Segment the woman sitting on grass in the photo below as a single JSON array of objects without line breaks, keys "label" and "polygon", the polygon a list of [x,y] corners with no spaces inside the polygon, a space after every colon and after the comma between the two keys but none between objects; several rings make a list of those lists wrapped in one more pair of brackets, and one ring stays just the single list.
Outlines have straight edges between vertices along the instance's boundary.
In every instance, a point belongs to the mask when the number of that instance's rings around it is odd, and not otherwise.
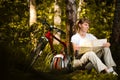
[{"label": "woman sitting on grass", "polygon": [[[108,42],[104,43],[102,47],[103,48],[100,48],[94,51],[88,51],[83,54],[80,54],[79,49],[80,49],[82,44],[87,40],[97,40],[97,39],[93,34],[87,33],[89,28],[89,20],[84,18],[82,20],[81,18],[77,24],[77,28],[75,29],[77,29],[75,34],[71,37],[71,40],[73,47],[75,59],[73,61],[73,67],[76,67],[81,66],[81,67],[89,61],[91,62],[89,63],[93,63],[92,64],[99,73],[103,72],[103,71],[107,73],[113,73],[115,75],[119,75],[114,71],[113,67],[116,67],[116,65],[112,57],[111,52],[109,46],[110,48],[110,43]],[[101,58],[102,55],[105,63],[102,62],[100,58]],[[103,50],[101,53],[100,50]],[[78,58],[76,57],[81,56]],[[98,52],[95,52],[96,51]]]}]

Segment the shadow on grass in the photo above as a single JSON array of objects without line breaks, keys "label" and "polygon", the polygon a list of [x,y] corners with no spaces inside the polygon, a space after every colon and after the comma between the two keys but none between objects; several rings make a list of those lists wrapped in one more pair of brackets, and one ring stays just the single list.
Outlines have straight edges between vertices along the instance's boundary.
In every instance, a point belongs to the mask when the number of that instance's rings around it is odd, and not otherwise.
[{"label": "shadow on grass", "polygon": [[62,72],[58,71],[54,72],[42,72],[33,70],[29,71],[25,72],[27,71],[14,70],[12,70],[8,73],[8,77],[7,75],[5,80],[119,80],[119,77],[117,77],[111,74],[99,74],[95,71],[93,70],[89,73],[85,70],[78,70],[71,72]]}]

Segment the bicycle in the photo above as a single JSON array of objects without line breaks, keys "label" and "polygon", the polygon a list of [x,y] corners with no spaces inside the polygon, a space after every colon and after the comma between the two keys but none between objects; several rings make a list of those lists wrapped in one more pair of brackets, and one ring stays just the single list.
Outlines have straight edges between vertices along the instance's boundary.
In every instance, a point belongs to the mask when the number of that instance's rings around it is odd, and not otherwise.
[{"label": "bicycle", "polygon": [[[42,53],[45,47],[49,42],[51,49],[51,50],[53,54],[53,58],[52,58],[50,66],[51,70],[62,70],[62,69],[66,70],[70,70],[71,68],[71,60],[72,60],[69,54],[67,54],[66,50],[67,52],[66,47],[67,47],[65,42],[64,42],[59,39],[53,34],[53,30],[57,30],[55,31],[62,33],[60,34],[64,34],[66,33],[62,31],[62,30],[52,26],[48,24],[46,20],[42,21],[44,20],[40,20],[43,25],[45,25],[45,28],[46,26],[48,30],[47,31],[44,36],[40,37],[39,41],[34,51],[32,52],[35,54],[30,65],[30,66],[34,66],[33,65],[38,58]],[[63,48],[59,54],[57,54],[56,50],[54,48],[53,43],[53,39],[55,39],[63,45]],[[47,57],[49,57],[48,55]]]}]

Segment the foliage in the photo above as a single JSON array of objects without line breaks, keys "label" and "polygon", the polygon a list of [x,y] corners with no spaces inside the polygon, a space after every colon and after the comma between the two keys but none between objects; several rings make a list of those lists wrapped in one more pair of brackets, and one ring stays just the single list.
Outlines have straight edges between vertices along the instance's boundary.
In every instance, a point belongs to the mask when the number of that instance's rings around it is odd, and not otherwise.
[{"label": "foliage", "polygon": [[51,47],[48,45],[47,45],[45,49],[41,55],[39,57],[35,63],[33,67],[34,67],[36,71],[49,72],[50,72],[50,63],[53,56],[53,55],[49,48]]},{"label": "foliage", "polygon": [[82,10],[80,16],[82,17],[86,17],[90,19],[91,22],[90,27],[90,32],[97,36],[99,38],[108,38],[109,40],[110,36],[113,23],[114,13],[115,6],[114,5],[114,1],[104,0],[105,1],[101,0],[103,1],[98,0],[100,1],[94,0],[87,0],[83,3]]},{"label": "foliage", "polygon": [[[35,0],[38,2],[35,2],[40,4],[37,4],[37,17],[38,19],[42,19],[46,18],[47,21],[49,21],[49,23],[53,24],[53,20],[54,10],[54,3],[53,2],[55,1],[45,0],[41,0],[41,3],[39,0]],[[39,24],[39,21],[38,22]]]},{"label": "foliage", "polygon": [[25,1],[21,1],[23,2],[17,0],[15,1],[9,1],[5,0],[0,2],[1,5],[0,8],[1,11],[0,16],[1,14],[0,19],[1,17],[0,24],[1,22],[0,27],[0,44],[4,44],[2,45],[6,53],[7,58],[8,56],[8,61],[9,61],[11,62],[7,65],[10,67],[15,65],[24,64],[22,65],[27,64],[25,63],[27,58],[28,58],[28,53],[30,53],[30,49],[31,47],[29,41],[30,43],[30,39],[29,37],[30,31],[28,25],[28,15],[29,15],[28,11],[28,7],[26,2]]}]

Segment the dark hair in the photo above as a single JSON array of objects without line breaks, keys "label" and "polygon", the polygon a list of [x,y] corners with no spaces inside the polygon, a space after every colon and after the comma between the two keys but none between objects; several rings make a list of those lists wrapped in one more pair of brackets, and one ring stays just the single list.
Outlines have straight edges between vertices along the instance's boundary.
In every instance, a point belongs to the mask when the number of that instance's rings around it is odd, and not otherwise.
[{"label": "dark hair", "polygon": [[87,23],[89,24],[91,22],[86,18],[81,18],[83,19],[79,19],[78,24],[82,24],[86,22]]},{"label": "dark hair", "polygon": [[74,32],[79,32],[80,29],[79,24],[88,23],[89,24],[90,23],[89,19],[85,18],[83,18],[79,19],[76,23],[76,26],[74,28]]}]

